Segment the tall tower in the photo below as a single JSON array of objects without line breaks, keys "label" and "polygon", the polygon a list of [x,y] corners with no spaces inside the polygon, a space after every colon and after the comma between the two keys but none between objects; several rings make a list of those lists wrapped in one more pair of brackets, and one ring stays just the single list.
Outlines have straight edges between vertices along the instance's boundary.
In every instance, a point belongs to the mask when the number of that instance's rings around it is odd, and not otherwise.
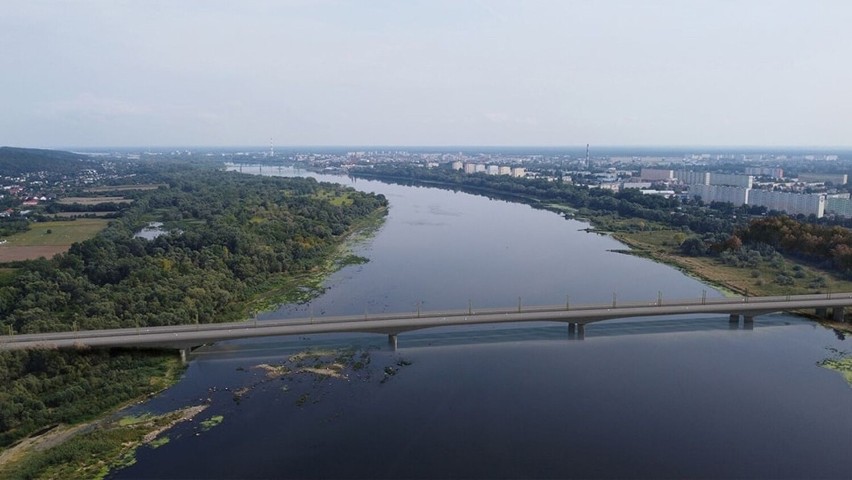
[{"label": "tall tower", "polygon": [[271,136],[270,138],[270,146],[269,157],[272,158],[274,157],[274,153],[273,140]]},{"label": "tall tower", "polygon": [[586,150],[585,165],[586,169],[589,169],[590,167],[589,147],[589,146],[588,142],[586,146]]}]

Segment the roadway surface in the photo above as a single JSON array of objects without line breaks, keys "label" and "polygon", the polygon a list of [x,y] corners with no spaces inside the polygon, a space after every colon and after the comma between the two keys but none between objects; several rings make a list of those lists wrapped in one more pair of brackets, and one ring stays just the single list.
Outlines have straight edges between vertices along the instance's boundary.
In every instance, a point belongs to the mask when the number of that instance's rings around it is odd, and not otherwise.
[{"label": "roadway surface", "polygon": [[403,332],[428,328],[463,325],[550,321],[581,325],[617,318],[694,314],[722,314],[749,317],[780,311],[845,307],[852,306],[852,293],[842,293],[783,296],[691,299],[687,300],[621,303],[582,305],[519,306],[511,309],[503,308],[398,313],[239,322],[98,330],[0,336],[0,350],[16,350],[36,348],[135,347],[168,348],[187,348],[225,340],[256,337],[347,332],[379,333],[393,336]]}]

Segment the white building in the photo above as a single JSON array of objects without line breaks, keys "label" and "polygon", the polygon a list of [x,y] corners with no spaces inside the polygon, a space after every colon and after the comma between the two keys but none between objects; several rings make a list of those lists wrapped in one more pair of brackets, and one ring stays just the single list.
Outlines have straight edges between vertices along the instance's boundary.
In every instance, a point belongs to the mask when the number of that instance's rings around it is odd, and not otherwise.
[{"label": "white building", "polygon": [[523,167],[515,167],[511,169],[511,174],[513,177],[522,178],[526,176],[525,168]]},{"label": "white building", "polygon": [[710,173],[709,180],[709,185],[729,186],[733,186],[747,188],[752,188],[753,184],[753,176],[749,175],[728,174]]},{"label": "white building", "polygon": [[782,211],[792,215],[802,214],[807,216],[813,214],[819,218],[825,214],[826,200],[825,195],[813,194],[804,194],[784,192],[779,192],[767,190],[751,190],[748,200],[749,205],[763,206],[770,210]]},{"label": "white building", "polygon": [[776,179],[783,179],[784,177],[783,169],[775,167],[747,167],[744,172],[748,175],[761,176],[768,177]]},{"label": "white building", "polygon": [[845,185],[849,177],[845,174],[830,174],[808,173],[802,173],[798,175],[799,181],[807,183],[824,183],[829,182],[836,185]]},{"label": "white building", "polygon": [[499,173],[499,167],[496,165],[488,165],[487,168],[486,173],[489,175],[498,175]]},{"label": "white building", "polygon": [[501,175],[511,175],[511,168],[508,166],[500,166],[498,172]]},{"label": "white building", "polygon": [[848,194],[839,194],[837,195],[828,195],[826,199],[825,214],[832,214],[848,218],[852,216],[852,200]]},{"label": "white building", "polygon": [[475,172],[480,173],[484,173],[486,170],[486,166],[482,164],[477,164],[475,167]]},{"label": "white building", "polygon": [[749,189],[740,187],[695,184],[690,186],[689,191],[690,196],[698,196],[703,202],[708,204],[714,202],[724,202],[731,203],[736,206],[740,206],[748,203],[749,197]]},{"label": "white building", "polygon": [[672,181],[674,178],[674,174],[673,170],[653,169],[646,168],[642,168],[641,171],[640,176],[642,180],[653,181]]},{"label": "white building", "polygon": [[464,172],[468,174],[470,174],[475,173],[476,169],[476,164],[472,163],[465,163],[464,166]]},{"label": "white building", "polygon": [[460,161],[453,161],[451,164],[451,169],[454,170],[462,170],[463,168],[463,163]]},{"label": "white building", "polygon": [[698,185],[696,184],[706,185],[710,185],[710,176],[709,172],[704,172],[685,170],[681,170],[676,173],[677,180],[686,185]]},{"label": "white building", "polygon": [[652,182],[624,182],[621,186],[622,189],[648,189],[652,186]]}]

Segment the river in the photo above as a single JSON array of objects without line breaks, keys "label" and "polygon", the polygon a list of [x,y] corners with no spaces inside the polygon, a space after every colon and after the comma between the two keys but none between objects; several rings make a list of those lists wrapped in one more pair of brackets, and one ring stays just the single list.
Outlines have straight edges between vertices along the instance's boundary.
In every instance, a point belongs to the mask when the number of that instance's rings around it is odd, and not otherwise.
[{"label": "river", "polygon": [[[586,326],[584,340],[569,340],[565,324],[531,324],[443,328],[400,334],[398,351],[391,351],[382,335],[342,334],[224,342],[195,351],[180,383],[130,412],[158,411],[202,403],[210,405],[195,421],[177,425],[169,434],[170,442],[157,448],[140,448],[136,465],[114,472],[109,478],[655,478],[667,477],[848,478],[852,467],[848,444],[852,428],[852,389],[840,374],[819,365],[824,360],[844,356],[849,343],[832,331],[787,314],[758,316],[753,327],[729,324],[727,316],[692,316],[615,320]],[[354,253],[369,258],[368,263],[347,266],[328,278],[325,291],[307,305],[282,305],[277,311],[260,314],[257,319],[403,311],[511,306],[526,304],[603,303],[722,295],[716,290],[667,266],[613,251],[625,247],[611,238],[583,231],[589,225],[525,205],[460,192],[312,174],[285,168],[241,166],[244,173],[309,175],[385,195],[391,203],[387,219],[378,231],[354,245]],[[283,375],[281,368],[314,369]]]}]

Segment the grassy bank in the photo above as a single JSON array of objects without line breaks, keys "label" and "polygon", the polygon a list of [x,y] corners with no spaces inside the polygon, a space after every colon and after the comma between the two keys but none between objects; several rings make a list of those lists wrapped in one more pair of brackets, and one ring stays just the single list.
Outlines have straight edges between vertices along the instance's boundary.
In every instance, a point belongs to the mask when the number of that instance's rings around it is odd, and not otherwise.
[{"label": "grassy bank", "polygon": [[370,215],[354,223],[349,232],[342,238],[341,242],[331,248],[329,253],[313,268],[309,272],[298,275],[283,275],[258,289],[258,291],[245,306],[243,318],[252,317],[258,312],[266,311],[276,308],[279,304],[305,303],[323,292],[323,285],[328,276],[345,266],[367,262],[368,259],[352,254],[352,248],[359,243],[371,238],[383,224],[387,213],[387,208],[382,208]]},{"label": "grassy bank", "polygon": [[[676,235],[677,231],[660,229],[644,231],[614,231],[611,236],[632,247],[626,253],[645,257],[674,266],[709,283],[738,295],[777,295],[819,293],[834,291],[852,291],[852,282],[838,278],[831,273],[778,255],[758,262],[735,265],[727,263],[718,257],[691,257],[680,253]],[[781,282],[778,277],[784,277]]]},{"label": "grassy bank", "polygon": [[[74,479],[102,479],[112,470],[132,465],[136,462],[136,450],[144,444],[156,448],[169,442],[169,437],[159,435],[178,423],[191,420],[205,409],[206,405],[185,408],[158,416],[150,415],[103,419],[80,426],[73,431],[60,431],[54,437],[54,443],[49,440],[29,449],[28,454],[14,459],[0,466],[0,477],[9,480],[41,478]],[[71,434],[63,438],[63,434]]]},{"label": "grassy bank", "polygon": [[[40,417],[3,433],[3,442],[29,434],[44,423],[50,425],[0,450],[0,478],[42,478],[46,475],[23,475],[34,470],[24,465],[40,465],[39,469],[63,463],[63,459],[76,455],[80,448],[67,446],[79,436],[98,431],[104,420],[125,407],[155,395],[177,382],[185,369],[173,352],[129,352],[113,351],[109,352],[94,352],[81,356],[80,361],[68,364],[71,369],[66,373],[53,373],[49,389],[39,393],[45,402],[56,396],[73,392],[81,396],[74,399],[63,400],[60,407],[52,408],[47,417]],[[32,399],[21,399],[19,384],[31,383],[36,379],[26,377],[5,381],[0,390],[0,397],[4,398],[4,407],[15,408],[15,403],[23,400],[25,404]],[[89,386],[83,389],[72,371],[84,368],[94,373],[82,381]],[[52,364],[48,370],[55,370],[54,366],[59,363],[75,361],[69,354],[68,358],[44,360]],[[92,385],[93,378],[103,378],[102,385]],[[101,436],[92,440],[101,444],[108,438]],[[64,475],[47,475],[48,478],[68,478]],[[86,474],[76,478],[89,478]]]},{"label": "grassy bank", "polygon": [[[129,370],[123,378],[136,387],[133,393],[115,397],[105,404],[81,416],[66,417],[53,427],[21,441],[0,453],[0,478],[100,478],[112,467],[119,466],[120,462],[132,459],[136,446],[142,444],[140,437],[161,422],[168,422],[170,417],[157,418],[135,425],[119,426],[104,423],[104,413],[110,415],[123,405],[136,402],[164,389],[176,382],[183,370],[174,355],[165,353],[161,357],[148,360]],[[352,247],[373,235],[384,222],[386,211],[384,207],[355,223],[346,235],[328,251],[310,272],[299,275],[282,275],[257,289],[257,293],[243,305],[244,319],[256,312],[273,308],[281,303],[305,302],[322,292],[324,282],[330,274],[347,265],[362,263],[368,260],[352,253]],[[10,438],[19,438],[58,420],[35,419],[21,430],[3,432]],[[0,399],[4,398],[4,389],[10,395],[14,395],[14,385],[10,383],[0,388]],[[117,464],[102,462],[102,458],[124,458]],[[93,395],[99,395],[99,389],[82,389]],[[83,398],[76,398],[72,402],[96,403]],[[96,456],[79,454],[94,451],[101,452]],[[27,382],[26,378],[15,378],[15,383]],[[19,472],[41,472],[36,475],[24,474]],[[50,396],[52,392],[41,392],[41,396]],[[69,378],[68,385],[74,386],[73,379]]]},{"label": "grassy bank", "polygon": [[[852,291],[852,282],[838,277],[832,273],[784,257],[779,254],[754,262],[740,262],[735,259],[727,261],[720,257],[692,257],[680,253],[678,231],[646,225],[647,230],[641,231],[633,230],[611,231],[611,236],[631,247],[621,253],[639,256],[670,265],[733,296],[790,295]],[[814,317],[812,311],[797,312],[815,320],[828,327],[852,333],[852,325]]]}]

